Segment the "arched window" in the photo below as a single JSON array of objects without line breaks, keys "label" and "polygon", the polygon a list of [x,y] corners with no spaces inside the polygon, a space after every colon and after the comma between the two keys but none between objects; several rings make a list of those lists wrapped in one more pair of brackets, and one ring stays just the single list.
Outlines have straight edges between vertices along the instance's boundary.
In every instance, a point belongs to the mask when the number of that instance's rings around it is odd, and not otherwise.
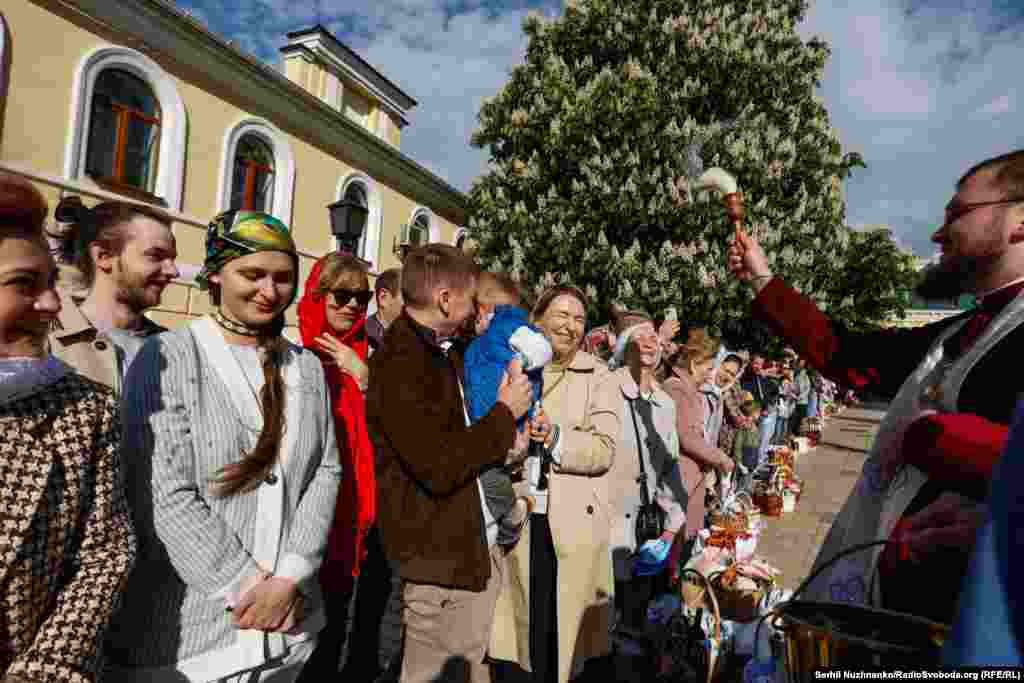
[{"label": "arched window", "polygon": [[140,78],[122,69],[110,68],[102,71],[96,80],[92,98],[87,150],[86,173],[96,179],[133,187],[151,194],[155,189],[161,122],[161,111],[159,103],[147,83]]},{"label": "arched window", "polygon": [[456,233],[455,243],[455,247],[461,251],[464,251],[466,243],[467,237],[467,231],[463,228],[459,228]]},{"label": "arched window", "polygon": [[354,173],[341,179],[339,183],[337,195],[339,199],[356,204],[363,207],[368,211],[357,251],[357,255],[369,263],[372,270],[378,267],[382,219],[382,203],[379,191],[373,180],[361,173]]},{"label": "arched window", "polygon": [[273,213],[275,166],[273,153],[270,147],[254,134],[247,134],[241,138],[235,150],[231,196],[229,208]]},{"label": "arched window", "polygon": [[76,180],[89,175],[99,181],[113,183],[115,191],[122,189],[128,194],[141,192],[161,199],[173,210],[181,210],[187,122],[184,105],[173,78],[149,57],[128,48],[108,46],[95,49],[83,57],[76,72],[71,103],[71,125],[67,142],[64,172],[66,179]]},{"label": "arched window", "polygon": [[228,130],[224,140],[219,193],[219,210],[240,209],[264,211],[291,225],[295,169],[294,158],[288,137],[274,126],[260,119],[244,119]]},{"label": "arched window", "polygon": [[0,13],[0,105],[4,102],[7,86],[7,68],[6,57],[7,35],[7,25],[2,13]]},{"label": "arched window", "polygon": [[414,215],[412,222],[409,227],[408,237],[408,241],[411,247],[414,248],[431,242],[431,215],[425,211],[417,211]]}]

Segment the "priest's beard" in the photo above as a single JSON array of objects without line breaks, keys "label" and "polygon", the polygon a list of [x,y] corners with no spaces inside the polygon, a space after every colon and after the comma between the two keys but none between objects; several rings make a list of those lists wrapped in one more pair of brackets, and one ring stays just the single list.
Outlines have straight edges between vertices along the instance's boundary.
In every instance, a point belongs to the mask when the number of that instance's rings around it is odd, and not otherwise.
[{"label": "priest's beard", "polygon": [[913,292],[926,301],[949,301],[955,299],[965,292],[964,278],[960,268],[954,267],[952,268],[940,263],[929,267],[923,271],[921,280]]},{"label": "priest's beard", "polygon": [[986,272],[991,265],[992,257],[971,258],[955,257],[942,261],[924,270],[921,282],[915,287],[915,293],[926,301],[952,301],[964,294],[973,292],[979,279],[979,274]]}]

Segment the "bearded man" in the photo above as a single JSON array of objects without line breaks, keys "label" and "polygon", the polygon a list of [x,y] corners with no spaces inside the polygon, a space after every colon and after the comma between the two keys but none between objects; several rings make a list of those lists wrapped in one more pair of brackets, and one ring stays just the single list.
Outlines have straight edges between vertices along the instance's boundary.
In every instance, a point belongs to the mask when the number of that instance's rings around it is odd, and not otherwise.
[{"label": "bearded man", "polygon": [[816,569],[844,549],[860,543],[888,539],[894,543],[846,557],[816,578],[805,595],[809,599],[871,604],[948,623],[953,619],[955,601],[977,530],[986,512],[984,503],[993,469],[1006,440],[1017,396],[1024,387],[1024,366],[1018,360],[1024,337],[1024,201],[1024,149],[976,164],[961,178],[946,209],[945,221],[931,237],[943,250],[939,268],[927,278],[929,291],[950,295],[972,293],[981,301],[977,309],[916,329],[890,329],[869,333],[853,333],[820,312],[812,301],[772,275],[766,255],[756,241],[740,231],[728,257],[731,271],[755,288],[754,314],[795,347],[813,366],[838,383],[886,396],[891,402],[858,483],[832,527],[815,564]]},{"label": "bearded man", "polygon": [[63,198],[54,215],[65,226],[59,233],[51,235],[57,242],[60,261],[77,270],[82,286],[74,292],[68,282],[61,285],[62,311],[49,337],[51,352],[87,377],[112,388],[119,396],[124,375],[146,338],[165,329],[143,316],[146,310],[159,304],[165,287],[180,274],[174,262],[177,255],[175,238],[170,228],[170,217],[154,208],[123,202],[104,202],[88,209],[77,196]]}]

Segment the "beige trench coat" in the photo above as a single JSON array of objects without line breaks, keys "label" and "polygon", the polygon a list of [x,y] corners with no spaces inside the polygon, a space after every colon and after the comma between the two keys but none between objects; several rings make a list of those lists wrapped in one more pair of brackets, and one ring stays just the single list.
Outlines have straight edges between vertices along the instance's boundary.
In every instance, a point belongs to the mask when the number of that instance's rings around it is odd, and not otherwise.
[{"label": "beige trench coat", "polygon": [[[98,332],[80,311],[71,290],[60,288],[59,292],[62,308],[48,338],[50,352],[82,375],[113,390],[117,397],[121,392],[121,378],[118,368],[117,352],[114,343],[108,335]],[[166,331],[162,327],[145,318],[146,336]]]},{"label": "beige trench coat", "polygon": [[[609,654],[613,580],[609,549],[611,520],[606,472],[610,471],[620,427],[619,410],[621,396],[606,367],[593,356],[580,351],[566,371],[546,370],[544,409],[553,423],[561,427],[561,466],[554,466],[549,477],[548,514],[558,566],[557,607],[558,629],[559,681],[564,683],[581,671],[586,660]],[[529,649],[529,524],[519,541],[505,557],[503,581],[496,608],[489,655],[495,659],[515,662],[530,672]]]}]

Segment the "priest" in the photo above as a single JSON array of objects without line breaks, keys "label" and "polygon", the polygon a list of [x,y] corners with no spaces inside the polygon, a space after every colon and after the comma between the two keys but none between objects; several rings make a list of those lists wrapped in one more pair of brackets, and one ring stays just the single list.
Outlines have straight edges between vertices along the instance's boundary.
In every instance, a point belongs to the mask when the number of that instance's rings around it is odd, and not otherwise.
[{"label": "priest", "polygon": [[984,501],[995,464],[1004,445],[1018,393],[1024,388],[1024,366],[1018,360],[1024,337],[1024,229],[1024,149],[978,163],[961,178],[945,210],[945,221],[930,238],[942,249],[941,260],[922,283],[922,296],[951,299],[962,293],[973,293],[981,303],[974,310],[918,328],[855,333],[823,314],[812,301],[772,274],[762,246],[739,229],[729,253],[729,269],[757,292],[752,311],[821,372],[841,384],[887,397],[891,403],[857,484],[827,536],[814,568],[855,544],[888,539],[894,542],[846,557],[827,569],[809,586],[804,598],[881,606],[947,623],[953,619],[956,597],[978,527],[986,516]]}]

